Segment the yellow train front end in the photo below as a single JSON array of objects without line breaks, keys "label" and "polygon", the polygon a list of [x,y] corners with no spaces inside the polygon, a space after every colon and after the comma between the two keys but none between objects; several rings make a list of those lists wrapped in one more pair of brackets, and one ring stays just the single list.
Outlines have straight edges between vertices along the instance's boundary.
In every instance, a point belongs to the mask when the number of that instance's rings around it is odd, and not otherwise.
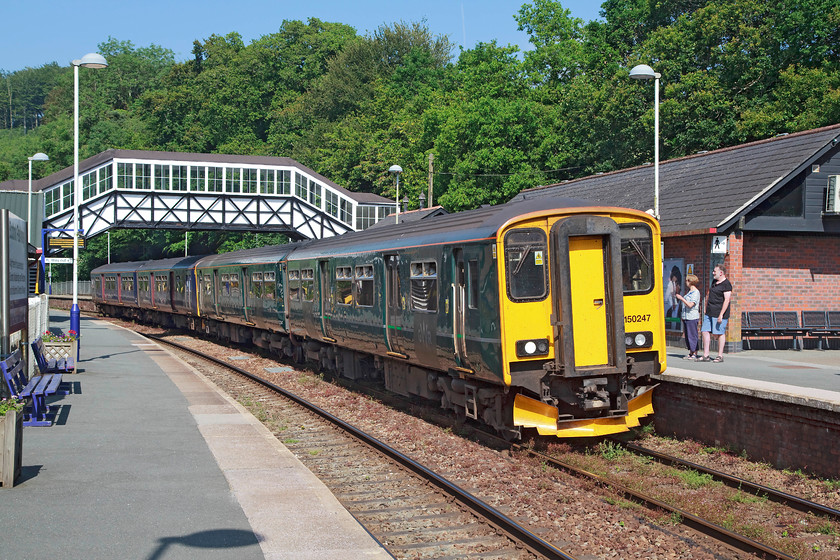
[{"label": "yellow train front end", "polygon": [[639,425],[641,418],[653,413],[651,375],[665,371],[664,308],[660,281],[662,270],[659,223],[648,214],[628,209],[596,207],[578,207],[527,214],[505,224],[499,231],[497,242],[502,348],[505,382],[514,392],[513,420],[516,427],[535,428],[540,434],[561,437],[590,437],[621,433]]}]

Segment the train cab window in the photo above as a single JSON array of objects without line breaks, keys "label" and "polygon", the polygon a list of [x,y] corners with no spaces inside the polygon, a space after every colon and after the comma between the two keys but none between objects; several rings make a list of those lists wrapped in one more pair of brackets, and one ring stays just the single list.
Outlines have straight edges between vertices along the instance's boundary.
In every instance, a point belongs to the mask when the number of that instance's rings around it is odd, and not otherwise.
[{"label": "train cab window", "polygon": [[289,290],[289,299],[292,301],[298,301],[300,298],[300,270],[288,270]]},{"label": "train cab window", "polygon": [[468,263],[468,280],[469,296],[468,307],[471,309],[478,309],[479,291],[479,285],[478,260],[470,260]]},{"label": "train cab window", "polygon": [[372,265],[355,266],[355,276],[357,287],[357,292],[358,296],[357,303],[360,306],[372,307],[374,303],[374,274]]},{"label": "train cab window", "polygon": [[251,292],[253,296],[258,297],[262,297],[263,289],[263,273],[259,272],[254,272],[256,273],[252,273],[251,282]]},{"label": "train cab window", "polygon": [[438,294],[436,261],[427,261],[425,262],[412,262],[410,267],[411,297],[411,306],[413,310],[432,312],[437,312],[438,306]]},{"label": "train cab window", "polygon": [[334,287],[335,299],[336,303],[340,305],[352,305],[353,301],[352,284],[352,267],[336,267],[336,278]]},{"label": "train cab window", "polygon": [[271,300],[275,299],[276,285],[276,273],[272,271],[273,272],[265,272],[263,275],[263,297]]},{"label": "train cab window", "polygon": [[625,294],[641,294],[650,292],[653,287],[653,246],[651,229],[646,225],[642,224],[625,224],[620,226],[621,238],[621,250],[623,289]]},{"label": "train cab window", "polygon": [[510,231],[505,236],[504,244],[507,287],[508,297],[513,301],[541,301],[547,296],[546,235],[543,230],[534,228],[524,228]]},{"label": "train cab window", "polygon": [[315,292],[314,269],[301,269],[301,294],[304,301],[314,301]]}]

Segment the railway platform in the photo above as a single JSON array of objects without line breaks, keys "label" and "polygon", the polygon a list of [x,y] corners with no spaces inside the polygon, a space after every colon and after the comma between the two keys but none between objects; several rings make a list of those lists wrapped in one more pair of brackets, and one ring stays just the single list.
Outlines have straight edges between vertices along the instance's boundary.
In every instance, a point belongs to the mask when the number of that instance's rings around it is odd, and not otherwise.
[{"label": "railway platform", "polygon": [[[64,376],[74,387],[70,395],[52,399],[58,410],[57,422],[52,427],[24,428],[22,474],[13,488],[0,488],[0,538],[3,558],[170,559],[249,559],[392,558],[338,502],[327,488],[245,409],[223,395],[190,366],[139,335],[100,320],[82,317],[82,346],[78,374]],[[69,314],[51,309],[51,325],[69,330]]]},{"label": "railway platform", "polygon": [[712,385],[730,392],[745,392],[775,400],[822,402],[840,413],[840,350],[752,350],[724,355],[724,361],[720,363],[683,360],[687,352],[684,348],[669,346],[667,350],[667,368],[661,379],[686,384],[699,384]]}]

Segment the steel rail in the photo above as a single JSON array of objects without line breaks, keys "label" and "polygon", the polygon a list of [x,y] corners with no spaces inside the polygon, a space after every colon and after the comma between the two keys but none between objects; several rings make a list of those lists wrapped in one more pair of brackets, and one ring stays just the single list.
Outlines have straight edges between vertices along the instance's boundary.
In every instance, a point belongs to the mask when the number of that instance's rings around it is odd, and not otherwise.
[{"label": "steel rail", "polygon": [[275,384],[258,376],[212,356],[208,356],[198,351],[156,335],[144,335],[151,339],[174,347],[197,356],[240,374],[294,402],[340,428],[367,445],[385,455],[454,498],[460,503],[525,547],[533,553],[549,559],[566,560],[577,560],[535,535],[500,512],[441,476],[431,471],[402,453],[324,410]]},{"label": "steel rail", "polygon": [[840,510],[834,509],[782,491],[774,488],[754,483],[738,477],[701,465],[649,449],[634,443],[619,442],[623,446],[637,454],[648,456],[662,463],[695,470],[702,473],[707,474],[731,487],[748,491],[757,495],[760,493],[765,495],[769,499],[805,513],[815,513],[827,516],[836,521],[840,521]]},{"label": "steel rail", "polygon": [[783,560],[794,560],[794,558],[780,551],[736,533],[675,507],[597,475],[576,467],[552,457],[516,444],[514,447],[528,453],[545,461],[549,464],[572,474],[594,480],[600,485],[622,494],[627,498],[645,505],[651,508],[657,508],[681,517],[683,524],[728,545],[761,558]]}]

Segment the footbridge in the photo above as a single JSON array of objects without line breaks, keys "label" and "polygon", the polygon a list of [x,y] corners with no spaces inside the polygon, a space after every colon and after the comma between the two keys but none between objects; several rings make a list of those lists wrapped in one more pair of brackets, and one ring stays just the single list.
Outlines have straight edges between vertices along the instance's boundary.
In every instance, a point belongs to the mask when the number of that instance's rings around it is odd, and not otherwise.
[{"label": "footbridge", "polygon": [[[279,157],[124,150],[109,150],[80,162],[79,170],[81,197],[79,208],[81,237],[90,238],[112,228],[247,231],[284,233],[294,240],[322,238],[367,228],[397,210],[394,201],[373,194],[351,192],[292,159]],[[72,237],[75,189],[73,168],[69,167],[38,181],[34,190],[43,192],[43,229],[53,230],[52,236]]]}]

